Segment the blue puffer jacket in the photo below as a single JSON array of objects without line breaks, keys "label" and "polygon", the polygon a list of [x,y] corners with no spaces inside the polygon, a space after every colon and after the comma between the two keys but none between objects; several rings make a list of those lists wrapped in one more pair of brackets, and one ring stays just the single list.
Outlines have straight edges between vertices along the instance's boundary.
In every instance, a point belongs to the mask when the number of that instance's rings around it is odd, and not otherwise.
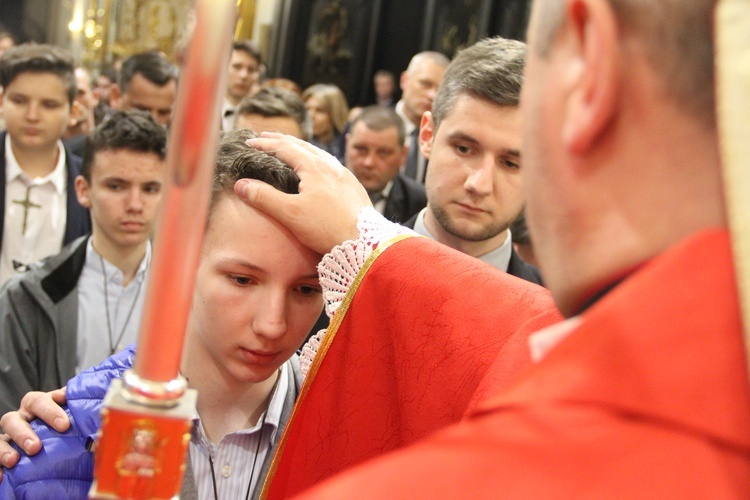
[{"label": "blue puffer jacket", "polygon": [[104,397],[111,381],[122,376],[123,372],[132,366],[134,358],[134,346],[130,346],[123,351],[109,358],[98,366],[85,371],[70,380],[67,386],[67,396],[68,404],[65,408],[71,422],[71,428],[61,435],[39,420],[32,421],[32,427],[42,440],[43,450],[32,458],[24,455],[15,467],[6,471],[0,487],[0,499],[86,499],[93,479],[93,455],[87,450],[101,425],[100,412]]}]

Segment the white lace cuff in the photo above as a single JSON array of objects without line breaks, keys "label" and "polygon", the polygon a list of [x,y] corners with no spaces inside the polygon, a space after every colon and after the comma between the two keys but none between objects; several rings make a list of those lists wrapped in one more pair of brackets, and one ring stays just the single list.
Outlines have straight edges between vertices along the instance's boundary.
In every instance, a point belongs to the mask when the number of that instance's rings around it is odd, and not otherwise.
[{"label": "white lace cuff", "polygon": [[[364,264],[380,243],[404,234],[415,233],[411,230],[403,226],[389,221],[372,207],[365,207],[359,212],[357,226],[360,235],[357,240],[348,240],[337,246],[324,256],[318,267],[325,305],[327,315],[332,318],[340,306],[350,287]],[[325,334],[325,330],[320,330],[304,345],[300,358],[300,366],[302,373],[306,375]]]}]

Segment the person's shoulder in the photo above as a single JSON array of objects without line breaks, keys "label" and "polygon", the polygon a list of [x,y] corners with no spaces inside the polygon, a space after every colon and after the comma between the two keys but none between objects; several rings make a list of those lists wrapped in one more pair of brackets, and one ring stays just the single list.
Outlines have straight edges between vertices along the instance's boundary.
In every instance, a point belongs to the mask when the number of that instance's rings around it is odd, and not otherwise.
[{"label": "person's shoulder", "polygon": [[67,168],[71,171],[72,174],[77,175],[81,174],[82,164],[82,157],[78,155],[75,151],[83,151],[83,146],[81,146],[80,150],[74,150],[68,145],[63,142],[63,146],[65,150]]},{"label": "person's shoulder", "polygon": [[540,270],[537,267],[527,263],[513,250],[512,250],[510,262],[509,263],[507,272],[512,275],[535,284],[542,286],[544,286],[544,284]]},{"label": "person's shoulder", "polygon": [[7,294],[17,293],[22,290],[30,290],[42,286],[42,281],[61,267],[74,255],[81,245],[85,245],[88,236],[82,236],[64,247],[60,252],[30,264],[27,271],[13,276],[2,286],[0,293],[3,297]]},{"label": "person's shoulder", "polygon": [[413,192],[418,193],[424,194],[426,199],[425,189],[424,185],[411,178],[406,176],[401,173],[397,173],[396,177],[394,178],[394,182],[398,182],[402,184],[406,190]]},{"label": "person's shoulder", "polygon": [[304,381],[304,376],[301,371],[299,361],[299,355],[295,353],[290,359],[286,361],[287,367],[294,379],[296,384],[300,387]]}]

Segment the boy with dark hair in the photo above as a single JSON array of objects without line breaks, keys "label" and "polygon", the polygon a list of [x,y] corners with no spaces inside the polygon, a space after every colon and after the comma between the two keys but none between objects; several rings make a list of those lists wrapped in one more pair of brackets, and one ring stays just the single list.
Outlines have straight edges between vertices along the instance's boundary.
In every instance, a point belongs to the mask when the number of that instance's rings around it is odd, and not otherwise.
[{"label": "boy with dark hair", "polygon": [[72,56],[61,48],[49,45],[23,44],[7,51],[0,60],[0,86],[4,88],[0,102],[8,130],[0,135],[0,235],[0,285],[17,273],[25,271],[31,263],[58,252],[62,246],[91,230],[88,213],[77,201],[72,186],[80,168],[80,159],[67,151],[60,140],[70,121],[72,104],[77,92]]},{"label": "boy with dark hair", "polygon": [[[200,256],[190,318],[187,325],[181,372],[199,394],[180,499],[214,498],[257,498],[302,384],[296,352],[323,306],[316,268],[321,255],[300,244],[294,236],[268,216],[244,204],[234,193],[235,181],[245,178],[259,179],[290,195],[298,192],[299,180],[292,170],[277,159],[247,146],[245,141],[256,134],[243,129],[226,133],[220,142],[206,232]],[[99,412],[108,383],[132,365],[134,352],[132,347],[70,381],[67,388],[68,411],[72,428],[61,435],[36,421],[35,428],[43,438],[45,452],[35,457],[24,457],[14,469],[7,470],[0,486],[0,497],[23,496],[42,485],[49,498],[84,498],[92,481],[93,457],[86,444],[95,436],[100,424]]]},{"label": "boy with dark hair", "polygon": [[74,181],[79,203],[90,210],[93,227],[91,236],[80,237],[57,254],[7,283],[0,296],[0,412],[17,407],[23,395],[30,390],[47,390],[58,387],[78,372],[96,364],[135,340],[145,294],[143,290],[150,256],[150,238],[160,202],[167,131],[142,112],[116,112],[87,138],[81,174]]}]

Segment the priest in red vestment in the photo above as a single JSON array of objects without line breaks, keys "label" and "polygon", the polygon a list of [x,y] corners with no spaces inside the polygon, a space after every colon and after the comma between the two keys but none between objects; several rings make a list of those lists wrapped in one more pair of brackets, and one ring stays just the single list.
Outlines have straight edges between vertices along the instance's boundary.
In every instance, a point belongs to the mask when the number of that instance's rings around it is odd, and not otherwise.
[{"label": "priest in red vestment", "polygon": [[[729,247],[714,104],[712,41],[713,0],[535,0],[529,32],[530,46],[522,105],[524,125],[523,168],[528,221],[546,283],[567,321],[530,335],[528,348],[535,365],[502,388],[502,366],[490,364],[485,380],[478,384],[466,419],[405,447],[352,468],[304,492],[303,497],[326,498],[634,498],[750,498],[750,395],[733,263]],[[360,190],[340,188],[348,183],[345,170],[310,148],[272,135],[252,143],[273,152],[296,169],[302,179],[301,195],[293,199],[256,184],[243,183],[236,188],[255,206],[272,211],[305,242],[324,252],[346,240],[375,240],[361,222],[356,228],[352,208],[367,205]],[[381,254],[415,269],[400,276],[404,288],[428,285],[436,277],[423,275],[401,241]],[[466,308],[450,318],[436,317],[448,331],[474,318],[477,312]],[[386,322],[410,304],[388,305],[375,321]],[[477,336],[498,328],[496,317],[476,321]],[[360,361],[339,371],[342,377],[364,369]],[[343,317],[353,320],[358,313],[353,307]],[[357,301],[357,290],[343,300]],[[310,421],[305,432],[316,432]]]},{"label": "priest in red vestment", "polygon": [[[343,303],[338,308],[309,369],[305,383],[267,480],[267,498],[286,498],[342,470],[390,450],[400,448],[462,418],[492,362],[502,357],[503,374],[492,382],[497,388],[508,384],[520,369],[531,364],[526,338],[532,330],[561,320],[548,291],[426,238],[413,235],[390,243],[381,242],[363,265]],[[306,346],[301,362],[303,369],[310,353]],[[404,229],[393,225],[396,232]]]}]

